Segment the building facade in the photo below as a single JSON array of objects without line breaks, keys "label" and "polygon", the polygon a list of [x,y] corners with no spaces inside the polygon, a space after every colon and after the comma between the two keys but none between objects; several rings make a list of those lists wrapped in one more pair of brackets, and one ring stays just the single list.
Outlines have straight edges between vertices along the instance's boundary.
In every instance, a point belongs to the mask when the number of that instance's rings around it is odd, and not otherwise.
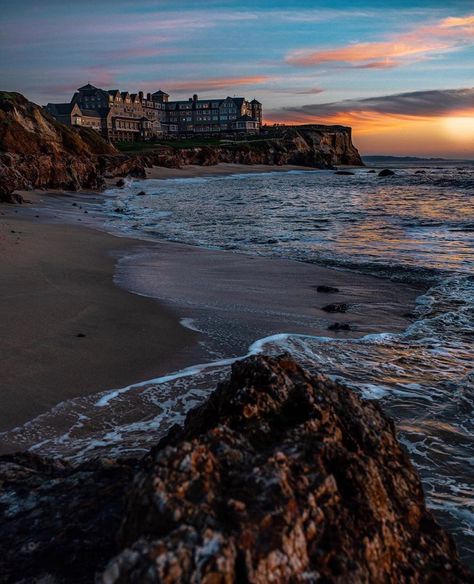
[{"label": "building facade", "polygon": [[196,95],[184,101],[170,101],[168,94],[160,90],[152,94],[120,92],[119,90],[104,90],[88,84],[77,90],[69,103],[48,103],[45,109],[59,121],[68,125],[88,127],[98,131],[107,139],[113,142],[130,141],[146,141],[165,135],[191,136],[196,134],[211,135],[226,133],[240,134],[259,133],[262,121],[262,104],[255,99],[248,101],[242,97],[202,100]]}]

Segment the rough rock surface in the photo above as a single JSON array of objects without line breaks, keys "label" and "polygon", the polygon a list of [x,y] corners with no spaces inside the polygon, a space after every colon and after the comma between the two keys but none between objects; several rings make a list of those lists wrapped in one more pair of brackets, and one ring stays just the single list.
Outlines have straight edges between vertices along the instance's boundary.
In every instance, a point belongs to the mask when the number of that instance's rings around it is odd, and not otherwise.
[{"label": "rough rock surface", "polygon": [[[128,164],[132,167],[133,172],[140,172],[139,176],[144,176],[146,167],[159,166],[177,168],[192,164],[197,165],[210,166],[220,163],[283,165],[297,165],[321,168],[330,168],[334,165],[364,165],[357,150],[352,143],[350,128],[341,126],[299,126],[297,127],[283,127],[273,129],[259,139],[246,142],[223,143],[217,146],[205,146],[190,148],[179,148],[163,145],[151,151],[133,156],[120,163],[118,157],[112,157],[109,161],[108,173],[113,176],[123,175]],[[117,163],[125,165],[119,170],[117,168]]]},{"label": "rough rock surface", "polygon": [[311,376],[286,355],[276,358],[252,357],[233,365],[231,378],[219,386],[206,403],[189,414],[183,429],[175,427],[142,461],[90,463],[76,469],[23,454],[0,458],[0,546],[0,582],[63,582],[91,582],[94,578],[102,584],[143,583],[285,583],[310,582],[333,583],[470,582],[470,576],[459,562],[452,538],[440,528],[426,509],[420,481],[397,437],[392,422],[385,417],[376,403],[361,400],[355,393],[321,375]]},{"label": "rough rock surface", "polygon": [[0,192],[4,197],[15,190],[21,190],[33,188],[62,188],[75,191],[80,188],[91,188],[96,189],[102,187],[103,181],[98,163],[99,156],[116,152],[115,148],[103,140],[95,131],[83,128],[78,130],[66,126],[56,121],[40,107],[30,102],[21,95],[16,93],[0,92]]}]

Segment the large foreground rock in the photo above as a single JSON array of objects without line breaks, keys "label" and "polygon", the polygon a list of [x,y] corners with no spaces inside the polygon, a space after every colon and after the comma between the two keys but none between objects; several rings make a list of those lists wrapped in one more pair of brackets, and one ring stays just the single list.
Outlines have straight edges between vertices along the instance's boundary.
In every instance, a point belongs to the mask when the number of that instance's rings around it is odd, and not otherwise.
[{"label": "large foreground rock", "polygon": [[364,401],[348,389],[321,375],[311,377],[286,355],[278,358],[253,357],[233,365],[231,380],[221,384],[206,403],[189,414],[184,429],[175,428],[141,462],[89,463],[77,469],[23,455],[0,458],[1,495],[0,566],[3,582],[31,582],[48,575],[48,582],[90,582],[95,580],[104,584],[134,583],[329,582],[346,583],[361,582],[468,582],[470,577],[459,562],[453,541],[426,510],[420,481],[395,434],[393,423],[384,416],[376,403]]}]

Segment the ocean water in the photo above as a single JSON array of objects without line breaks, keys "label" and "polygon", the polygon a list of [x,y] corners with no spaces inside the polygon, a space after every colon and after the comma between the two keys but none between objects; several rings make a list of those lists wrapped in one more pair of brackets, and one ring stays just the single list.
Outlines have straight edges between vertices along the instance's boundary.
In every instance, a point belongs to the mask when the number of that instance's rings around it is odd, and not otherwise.
[{"label": "ocean water", "polygon": [[[135,235],[248,254],[287,258],[348,268],[402,281],[424,283],[427,291],[418,297],[412,323],[402,332],[388,331],[355,339],[338,339],[285,333],[254,339],[246,354],[290,352],[309,369],[319,369],[350,386],[366,398],[379,400],[384,410],[396,420],[399,435],[421,475],[429,506],[436,512],[439,520],[455,534],[463,559],[474,563],[474,374],[473,370],[474,306],[474,165],[459,167],[398,168],[394,177],[381,178],[365,169],[354,169],[354,175],[342,176],[329,171],[247,174],[206,178],[133,181],[126,188],[108,190],[103,212],[109,229]],[[228,366],[236,358],[215,354],[207,362],[143,383],[65,402],[18,430],[34,445],[31,450],[67,456],[75,461],[99,454],[141,454],[156,438],[156,428],[164,433],[174,423],[182,421],[187,411],[202,401],[228,371]],[[206,333],[206,321],[185,319],[182,325]],[[95,427],[99,429],[91,440],[90,429],[91,410]],[[58,419],[63,431],[57,432]]]},{"label": "ocean water", "polygon": [[[159,238],[208,247],[358,268],[367,271],[385,272],[393,277],[396,269],[419,280],[421,271],[441,270],[456,273],[469,273],[473,262],[474,215],[473,211],[474,169],[473,165],[460,168],[399,169],[394,177],[383,178],[364,170],[354,170],[354,176],[339,176],[330,171],[247,174],[208,178],[134,181],[127,190],[118,189],[109,191],[112,200],[108,203],[110,210],[118,207],[124,210],[124,214],[111,216],[108,223],[126,231],[137,231]],[[148,196],[134,197],[140,191],[146,192]]]},{"label": "ocean water", "polygon": [[[474,303],[474,166],[444,168],[399,168],[393,177],[381,178],[365,169],[356,170],[354,175],[335,175],[332,171],[276,173],[223,177],[134,182],[127,191],[114,191],[108,205],[125,209],[121,217],[112,216],[109,221],[123,230],[145,232],[151,236],[200,246],[342,266],[406,281],[426,282],[430,289],[418,298],[414,322],[401,334],[370,335],[358,340],[335,340],[296,335],[283,335],[261,340],[249,352],[263,351],[276,353],[287,350],[309,368],[319,368],[348,384],[367,398],[380,400],[385,410],[397,420],[400,435],[422,477],[429,504],[443,521],[461,540],[463,557],[474,555]],[[136,197],[135,193],[142,190],[148,195]]]}]

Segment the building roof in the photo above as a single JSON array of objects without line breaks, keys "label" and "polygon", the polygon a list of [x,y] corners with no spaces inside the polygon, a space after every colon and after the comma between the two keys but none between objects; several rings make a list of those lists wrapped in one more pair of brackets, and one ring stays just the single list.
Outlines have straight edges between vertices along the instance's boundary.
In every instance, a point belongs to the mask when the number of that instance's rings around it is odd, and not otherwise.
[{"label": "building roof", "polygon": [[162,95],[166,96],[170,97],[168,96],[170,95],[165,92],[161,90],[159,90],[155,92],[154,91],[153,95]]},{"label": "building roof", "polygon": [[70,114],[75,104],[71,103],[49,103],[48,102],[47,107],[50,111],[55,111],[53,112],[57,115],[65,115]]},{"label": "building roof", "polygon": [[104,111],[106,116],[106,114],[108,110],[104,110],[104,109],[99,110],[83,109],[81,107],[81,112],[82,116],[87,117],[100,118],[104,117]]},{"label": "building roof", "polygon": [[84,86],[79,88],[78,87],[78,91],[82,91],[97,90],[98,88],[94,86],[89,83]]},{"label": "building roof", "polygon": [[254,98],[254,99],[249,103],[254,104],[262,105],[261,102],[260,102]]},{"label": "building roof", "polygon": [[195,104],[199,106],[200,105],[208,103],[218,103],[219,105],[227,101],[232,101],[237,107],[241,108],[246,98],[240,97],[233,97],[235,98],[229,97],[223,98],[219,98],[201,99],[195,100],[191,99],[185,100],[174,100],[167,102],[168,109],[177,109],[177,106],[185,104],[193,106]]}]

